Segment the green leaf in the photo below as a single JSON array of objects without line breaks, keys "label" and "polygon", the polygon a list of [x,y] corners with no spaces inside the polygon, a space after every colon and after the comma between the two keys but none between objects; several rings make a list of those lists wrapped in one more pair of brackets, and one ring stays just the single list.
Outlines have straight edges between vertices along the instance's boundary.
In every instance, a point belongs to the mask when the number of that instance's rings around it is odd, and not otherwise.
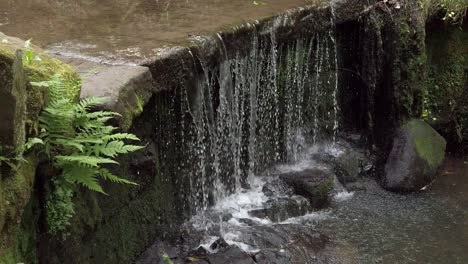
[{"label": "green leaf", "polygon": [[117,134],[108,135],[103,137],[103,140],[123,140],[127,139],[129,140],[140,141],[140,140],[136,135],[127,133],[115,133]]},{"label": "green leaf", "polygon": [[72,162],[73,163],[77,163],[83,166],[86,166],[97,167],[101,164],[117,164],[119,163],[111,159],[98,157],[82,155],[72,155],[70,156],[56,156],[56,159],[59,164],[62,163],[68,163]]},{"label": "green leaf", "polygon": [[111,182],[125,184],[134,185],[138,186],[138,184],[132,181],[127,180],[114,175],[108,170],[106,169],[100,169],[98,172],[98,173],[103,179],[111,181]]},{"label": "green leaf", "polygon": [[75,166],[66,166],[63,171],[63,174],[66,180],[71,183],[77,183],[93,191],[105,194],[105,193],[99,183],[97,176],[98,170],[91,168]]}]

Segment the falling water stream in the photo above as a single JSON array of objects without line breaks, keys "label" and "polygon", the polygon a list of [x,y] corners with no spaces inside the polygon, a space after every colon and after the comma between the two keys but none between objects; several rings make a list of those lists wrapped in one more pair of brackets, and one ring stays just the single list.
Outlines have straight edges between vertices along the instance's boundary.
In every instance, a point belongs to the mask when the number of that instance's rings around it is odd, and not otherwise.
[{"label": "falling water stream", "polygon": [[[340,139],[339,123],[340,111],[337,99],[338,86],[337,49],[333,30],[318,33],[279,44],[276,37],[276,29],[288,18],[280,16],[274,22],[267,38],[257,34],[251,37],[248,53],[228,51],[222,36],[218,34],[217,41],[222,58],[218,64],[209,63],[204,57],[192,54],[194,64],[200,64],[203,74],[197,77],[196,87],[189,90],[179,89],[166,110],[176,120],[181,120],[181,124],[175,128],[182,133],[179,139],[169,143],[179,146],[177,150],[184,153],[178,167],[167,167],[176,174],[188,175],[189,184],[185,206],[194,215],[185,225],[188,234],[184,246],[194,249],[202,248],[206,254],[215,254],[220,249],[212,248],[213,242],[221,238],[229,244],[234,245],[257,258],[265,257],[268,263],[465,263],[468,259],[465,251],[468,240],[466,214],[468,207],[465,201],[451,201],[450,194],[431,191],[405,196],[386,192],[372,179],[362,178],[356,183],[359,187],[348,190],[336,181],[331,207],[320,211],[310,210],[302,196],[285,196],[280,192],[270,196],[265,193],[265,188],[278,180],[278,175],[285,172],[313,168],[330,169],[330,165],[314,158],[319,154],[328,154],[338,158],[348,155],[349,144]],[[255,216],[252,212],[267,209],[272,203],[287,204],[291,202],[300,206],[291,213],[287,208],[275,215],[276,219]],[[366,152],[354,146],[355,151]],[[467,173],[464,166],[461,173]]]}]

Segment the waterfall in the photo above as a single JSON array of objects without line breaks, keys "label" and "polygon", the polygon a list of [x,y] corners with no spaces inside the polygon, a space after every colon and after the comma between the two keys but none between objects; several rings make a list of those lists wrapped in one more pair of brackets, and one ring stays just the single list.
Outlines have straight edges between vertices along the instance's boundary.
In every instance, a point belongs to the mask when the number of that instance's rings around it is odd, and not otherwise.
[{"label": "waterfall", "polygon": [[164,118],[170,118],[172,123],[166,120],[161,127],[168,136],[173,138],[168,144],[167,159],[162,161],[168,173],[186,175],[186,183],[181,185],[185,191],[182,195],[191,211],[203,210],[220,198],[249,186],[249,179],[275,163],[299,160],[305,148],[316,143],[335,140],[338,127],[339,109],[336,98],[338,86],[336,48],[333,31],[318,32],[312,35],[279,42],[277,36],[277,29],[288,18],[278,17],[271,26],[270,32],[258,32],[252,34],[247,51],[229,49],[220,34],[217,35],[216,44],[219,56],[216,63],[202,56],[204,54],[193,55],[192,61],[200,70],[194,77],[195,81],[188,87],[180,86],[172,96],[172,101],[158,111],[168,111]]}]

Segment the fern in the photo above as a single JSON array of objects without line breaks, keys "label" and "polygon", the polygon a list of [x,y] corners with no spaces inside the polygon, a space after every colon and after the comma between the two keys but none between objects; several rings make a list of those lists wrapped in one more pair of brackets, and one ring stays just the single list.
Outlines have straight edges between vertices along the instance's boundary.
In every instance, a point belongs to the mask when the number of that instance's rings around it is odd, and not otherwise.
[{"label": "fern", "polygon": [[[106,165],[119,164],[114,159],[120,155],[132,153],[145,147],[141,146],[128,144],[125,141],[140,141],[137,136],[127,133],[115,133],[116,127],[108,125],[107,122],[119,114],[108,111],[91,111],[104,103],[106,99],[97,97],[87,98],[75,103],[72,99],[64,97],[69,88],[59,75],[55,75],[50,81],[31,83],[37,87],[47,88],[49,93],[47,104],[40,116],[39,121],[41,132],[37,141],[43,143],[45,152],[53,162],[54,166],[62,171],[60,180],[55,181],[56,189],[63,192],[64,186],[80,185],[90,190],[105,194],[104,190],[100,184],[100,180],[105,180],[116,183],[138,185],[129,180],[117,176],[101,166]],[[48,231],[55,233],[64,230],[63,225],[69,224],[69,219],[57,219],[56,210],[53,200],[48,202],[48,206],[53,215],[54,223],[48,223],[49,226],[54,226]],[[60,208],[66,208],[62,200],[57,202],[56,206]],[[68,192],[67,195],[54,195],[58,197],[66,196],[64,198],[71,200]],[[70,217],[69,213],[63,217]]]}]

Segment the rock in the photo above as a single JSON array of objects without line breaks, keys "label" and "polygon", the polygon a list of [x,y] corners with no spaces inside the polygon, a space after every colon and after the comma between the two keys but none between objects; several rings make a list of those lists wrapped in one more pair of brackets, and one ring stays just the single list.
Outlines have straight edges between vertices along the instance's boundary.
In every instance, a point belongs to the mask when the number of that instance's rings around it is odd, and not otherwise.
[{"label": "rock", "polygon": [[413,119],[401,127],[394,139],[392,148],[385,165],[383,178],[381,182],[384,188],[392,191],[405,192],[417,191],[428,185],[434,181],[436,176],[437,171],[444,159],[445,155],[446,142],[435,130],[422,120]]},{"label": "rock", "polygon": [[287,252],[281,252],[277,250],[267,250],[269,249],[262,251],[255,255],[255,259],[256,263],[261,264],[287,264],[291,263],[291,255]]},{"label": "rock", "polygon": [[209,256],[207,256],[206,260],[211,264],[255,264],[255,263],[251,256],[244,252],[239,248],[236,246],[231,246],[219,252]]},{"label": "rock", "polygon": [[153,91],[153,80],[149,68],[141,66],[119,65],[106,65],[83,60],[74,58],[69,58],[57,56],[63,61],[71,65],[83,78],[80,97],[85,98],[94,96],[103,97],[107,99],[103,107],[108,110],[115,111],[123,116],[117,119],[119,127],[125,130],[129,129],[132,123],[133,118],[141,114],[143,108],[149,100]]},{"label": "rock", "polygon": [[312,209],[310,204],[308,200],[301,196],[297,196],[289,198],[285,197],[270,200],[265,204],[265,208],[249,211],[249,215],[259,218],[267,218],[274,222],[280,222],[285,220],[291,217],[295,217],[307,214]]},{"label": "rock", "polygon": [[217,239],[211,246],[210,244],[210,249],[214,251],[229,247],[229,244],[222,238]]},{"label": "rock", "polygon": [[362,176],[368,176],[372,175],[373,169],[373,164],[371,160],[358,145],[358,143],[353,143],[352,140],[357,141],[356,136],[350,136],[346,139],[352,142],[344,141],[339,142],[339,152],[335,153],[330,151],[326,152],[321,152],[314,155],[313,158],[326,164],[330,165],[338,180],[344,185],[357,181]]},{"label": "rock", "polygon": [[296,194],[303,196],[308,199],[310,203],[313,208],[321,208],[325,206],[329,203],[330,199],[330,194],[333,190],[334,184],[334,176],[331,172],[319,169],[305,169],[307,170],[291,172],[280,175],[280,179],[282,179],[287,185],[291,186]]},{"label": "rock", "polygon": [[[257,224],[255,221],[249,218],[241,218],[237,220],[240,222],[246,224],[249,226],[253,226]],[[252,215],[252,216],[257,217],[257,216]]]},{"label": "rock", "polygon": [[161,241],[157,241],[149,248],[143,253],[135,263],[138,264],[167,264],[164,260],[164,256],[165,256],[171,259],[176,259],[179,257],[178,253],[174,247],[168,243]]},{"label": "rock", "polygon": [[269,197],[276,196],[289,196],[293,195],[293,192],[290,186],[289,186],[283,181],[279,179],[276,179],[272,181],[269,181],[263,186],[262,191],[265,195]]},{"label": "rock", "polygon": [[[6,154],[14,151],[24,144],[26,136],[25,126],[26,120],[26,106],[27,100],[26,83],[27,83],[22,61],[22,51],[17,51],[13,60],[9,60],[0,57],[0,105],[2,105],[2,111],[0,111],[0,120],[2,120],[2,125],[0,126],[0,155],[6,155]],[[7,148],[2,150],[1,147]]]}]

